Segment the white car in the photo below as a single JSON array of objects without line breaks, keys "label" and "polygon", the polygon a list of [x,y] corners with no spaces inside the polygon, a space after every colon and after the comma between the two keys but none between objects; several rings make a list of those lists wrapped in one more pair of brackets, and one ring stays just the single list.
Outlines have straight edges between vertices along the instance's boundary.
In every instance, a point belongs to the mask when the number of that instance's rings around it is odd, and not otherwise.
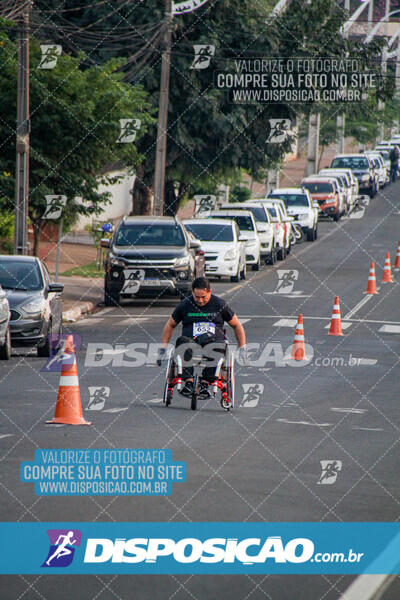
[{"label": "white car", "polygon": [[255,221],[252,212],[248,211],[230,209],[228,210],[219,210],[211,211],[209,216],[210,218],[229,219],[236,221],[240,231],[241,238],[245,238],[246,258],[247,264],[251,265],[253,271],[257,271],[260,269],[261,255],[261,246],[260,239],[258,235]]},{"label": "white car", "polygon": [[0,284],[0,360],[8,360],[11,355],[11,338],[9,322],[10,320],[10,312],[9,303],[6,294]]},{"label": "white car", "polygon": [[[384,188],[387,182],[388,182],[387,177],[387,173],[385,164],[383,159],[379,152],[367,151],[363,154],[365,154],[371,158],[374,167],[378,175],[379,188]],[[389,178],[390,180],[390,175]]]},{"label": "white car", "polygon": [[[352,194],[352,205],[354,206],[358,203],[359,189],[358,179],[350,168],[334,168],[332,170],[338,173],[345,173],[351,181],[352,187],[351,196]],[[327,173],[331,170],[328,166],[318,173],[320,174],[326,171]]]},{"label": "white car", "polygon": [[220,206],[220,210],[229,210],[233,208],[236,210],[247,210],[251,211],[256,222],[257,230],[260,239],[261,247],[261,257],[265,260],[266,264],[275,264],[276,260],[275,235],[275,227],[271,220],[270,215],[265,207],[256,200],[251,200],[241,203],[235,203],[234,207],[230,204],[224,204]]},{"label": "white car", "polygon": [[195,219],[186,219],[182,221],[186,229],[201,241],[201,247],[205,254],[205,274],[220,277],[228,276],[233,283],[246,278],[246,259],[245,246],[238,227],[235,221],[223,219],[218,220],[213,218],[212,222],[209,218]]},{"label": "white car", "polygon": [[288,230],[285,216],[282,211],[281,204],[271,199],[261,199],[257,201],[265,206],[269,213],[271,220],[275,227],[275,246],[278,260],[283,260],[287,254],[286,246],[287,248],[287,234]]},{"label": "white car", "polygon": [[[285,242],[286,254],[289,254],[291,250],[292,240],[292,222],[295,220],[288,214],[286,206],[284,202],[280,197],[276,198],[270,198],[268,194],[267,199],[275,203],[279,204],[283,217],[282,221],[284,225],[285,231]],[[272,195],[275,192],[271,192]]]},{"label": "white car", "polygon": [[279,188],[268,194],[268,198],[274,199],[279,197],[283,200],[286,206],[289,216],[293,217],[295,222],[300,225],[307,237],[308,242],[317,239],[318,227],[318,218],[319,206],[318,202],[312,200],[311,195],[308,190],[300,188]]}]

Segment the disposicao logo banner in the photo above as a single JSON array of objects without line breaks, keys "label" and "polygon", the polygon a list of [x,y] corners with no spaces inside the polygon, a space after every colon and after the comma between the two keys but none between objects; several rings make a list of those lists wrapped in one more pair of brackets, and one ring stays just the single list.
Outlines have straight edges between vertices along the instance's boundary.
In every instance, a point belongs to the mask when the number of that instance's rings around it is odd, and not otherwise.
[{"label": "disposicao logo banner", "polygon": [[[363,573],[400,574],[400,523],[186,523],[0,523],[2,544],[0,551],[0,574],[135,574],[252,574],[356,574]],[[24,540],[29,540],[30,552],[24,550]]]}]

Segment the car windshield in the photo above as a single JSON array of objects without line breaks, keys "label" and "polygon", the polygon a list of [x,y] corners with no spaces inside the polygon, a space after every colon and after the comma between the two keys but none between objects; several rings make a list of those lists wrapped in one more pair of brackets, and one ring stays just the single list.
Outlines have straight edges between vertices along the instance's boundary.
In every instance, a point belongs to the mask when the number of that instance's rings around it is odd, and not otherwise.
[{"label": "car windshield", "polygon": [[333,184],[326,182],[303,182],[302,185],[304,187],[312,193],[333,193],[334,191]]},{"label": "car windshield", "polygon": [[264,210],[262,206],[256,207],[250,206],[252,207],[243,207],[243,210],[247,210],[251,212],[253,215],[255,220],[261,222],[266,222],[267,218]]},{"label": "car windshield", "polygon": [[381,156],[385,159],[389,159],[389,152],[385,151],[380,151]]},{"label": "car windshield", "polygon": [[359,156],[361,157],[346,157],[334,158],[330,167],[346,168],[350,168],[354,170],[361,169],[369,169],[368,159],[365,157]]},{"label": "car windshield", "polygon": [[12,289],[28,291],[40,290],[44,286],[42,276],[38,264],[32,261],[14,260],[8,260],[0,263],[0,285],[5,289]]},{"label": "car windshield", "polygon": [[250,216],[244,215],[245,216],[237,215],[218,215],[218,218],[229,219],[234,220],[237,224],[240,230],[249,231],[254,231],[254,228],[252,220]]},{"label": "car windshield", "polygon": [[[298,206],[309,207],[308,197],[304,194],[287,194],[280,196],[279,196],[284,202],[287,208],[294,206]],[[270,196],[273,197],[278,197],[276,196]]]},{"label": "car windshield", "polygon": [[118,230],[115,243],[116,246],[185,246],[185,239],[181,227],[175,224],[167,225],[155,222],[153,223],[142,222],[144,223],[126,224],[122,225]]},{"label": "car windshield", "polygon": [[202,241],[229,242],[234,241],[232,225],[208,224],[197,224],[185,223],[186,229],[190,231],[198,239]]}]

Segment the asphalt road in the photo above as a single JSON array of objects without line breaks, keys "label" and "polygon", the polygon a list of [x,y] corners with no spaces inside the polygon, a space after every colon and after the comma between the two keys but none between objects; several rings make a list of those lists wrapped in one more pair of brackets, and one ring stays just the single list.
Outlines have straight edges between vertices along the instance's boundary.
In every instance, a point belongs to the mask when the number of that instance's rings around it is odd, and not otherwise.
[{"label": "asphalt road", "polygon": [[[213,282],[213,292],[224,297],[244,322],[253,366],[237,368],[235,411],[225,413],[214,399],[200,404],[196,412],[191,411],[186,399],[175,394],[172,406],[166,409],[161,402],[165,371],[154,365],[139,366],[122,352],[125,344],[159,342],[163,324],[177,302],[172,300],[126,302],[120,307],[103,309],[67,329],[81,336],[78,364],[83,408],[88,406],[90,385],[110,388],[103,410],[84,410],[84,417],[93,421],[92,427],[49,426],[44,423],[54,415],[59,374],[42,372],[45,362],[30,352],[15,351],[10,363],[0,363],[1,393],[0,444],[1,448],[0,497],[2,521],[397,521],[400,516],[400,487],[398,469],[400,411],[398,379],[400,327],[399,294],[400,273],[394,273],[394,284],[380,284],[386,251],[390,251],[393,263],[399,236],[400,209],[399,182],[382,191],[367,207],[362,218],[348,218],[337,224],[320,222],[318,241],[297,246],[287,260],[257,273],[249,272],[246,283]],[[172,598],[176,600],[221,598],[287,600],[337,600],[354,577],[328,576],[67,576],[9,576],[0,578],[1,600],[20,598],[62,600],[72,597],[90,599]],[[187,482],[174,484],[171,497],[37,497],[32,484],[19,482],[19,462],[32,459],[36,448],[171,448],[174,459],[187,462]],[[309,363],[298,367],[283,358],[292,345],[297,314],[303,313]],[[335,338],[327,334],[335,295],[340,297],[344,336]],[[318,483],[322,474],[320,461],[341,461],[336,481],[328,486]],[[375,260],[379,295],[365,296],[370,261]],[[294,270],[293,291],[279,294],[279,270]],[[398,600],[400,583],[397,578],[382,598]],[[94,364],[94,345],[108,344],[103,359]]]}]

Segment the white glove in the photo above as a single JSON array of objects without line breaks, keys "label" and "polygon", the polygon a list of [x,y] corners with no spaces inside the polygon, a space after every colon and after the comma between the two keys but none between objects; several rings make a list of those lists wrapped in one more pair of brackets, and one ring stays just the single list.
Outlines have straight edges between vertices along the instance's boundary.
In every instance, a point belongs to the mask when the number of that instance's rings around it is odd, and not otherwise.
[{"label": "white glove", "polygon": [[238,349],[237,362],[242,366],[248,366],[248,356],[246,344]]}]

